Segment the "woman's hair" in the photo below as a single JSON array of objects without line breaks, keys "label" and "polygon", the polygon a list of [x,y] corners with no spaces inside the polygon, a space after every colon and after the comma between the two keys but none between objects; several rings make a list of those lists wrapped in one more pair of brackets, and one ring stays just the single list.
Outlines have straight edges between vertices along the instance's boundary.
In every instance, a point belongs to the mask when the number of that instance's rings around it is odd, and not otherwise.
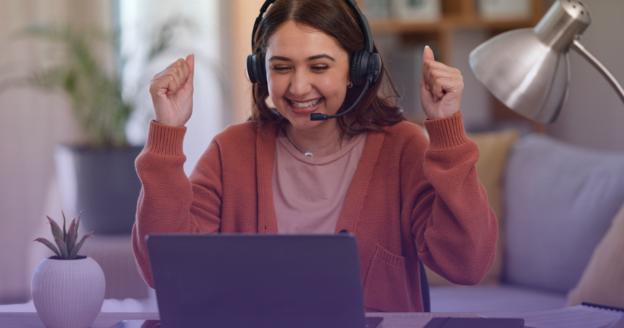
[{"label": "woman's hair", "polygon": [[[269,39],[281,25],[291,20],[298,24],[310,27],[331,36],[336,39],[338,43],[351,57],[353,53],[364,49],[365,41],[365,36],[360,25],[355,10],[348,5],[345,0],[277,0],[269,9],[260,24],[256,32],[253,53],[258,55],[259,61],[264,62]],[[402,109],[396,105],[395,100],[399,95],[382,61],[381,77],[371,85],[356,108],[337,119],[343,133],[358,133],[369,129],[383,132],[383,127],[405,120]],[[252,93],[252,114],[250,120],[256,122],[261,126],[273,122],[282,123],[285,119],[274,110],[268,107],[265,101],[269,95],[268,85],[255,84]],[[337,113],[341,113],[350,107],[357,99],[363,90],[363,86],[354,86],[347,90],[344,102]]]}]

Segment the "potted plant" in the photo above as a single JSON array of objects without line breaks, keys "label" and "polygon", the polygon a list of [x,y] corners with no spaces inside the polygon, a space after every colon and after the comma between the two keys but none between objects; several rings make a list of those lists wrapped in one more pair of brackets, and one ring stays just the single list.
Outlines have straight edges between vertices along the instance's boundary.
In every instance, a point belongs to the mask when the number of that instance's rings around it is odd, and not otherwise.
[{"label": "potted plant", "polygon": [[96,261],[91,258],[77,254],[87,238],[92,236],[92,232],[85,235],[78,242],[78,231],[80,223],[80,215],[71,222],[67,231],[65,217],[63,213],[63,227],[62,230],[55,221],[48,217],[55,244],[44,238],[38,238],[34,240],[42,243],[52,250],[56,255],[42,260],[37,267],[33,275],[31,285],[33,303],[42,322],[48,328],[83,328],[88,327],[93,323],[100,311],[103,303],[105,291],[105,280],[103,271]]},{"label": "potted plant", "polygon": [[[87,231],[93,231],[100,235],[130,234],[135,218],[137,200],[142,186],[134,168],[134,162],[144,146],[129,146],[125,131],[127,123],[133,111],[133,95],[122,96],[122,81],[118,74],[109,71],[98,54],[104,49],[117,49],[118,36],[95,28],[76,29],[68,25],[55,25],[49,24],[29,27],[19,32],[18,37],[33,37],[57,46],[61,54],[58,58],[48,55],[48,60],[54,63],[50,67],[42,65],[31,72],[27,77],[6,82],[0,88],[0,93],[9,86],[29,85],[52,91],[61,90],[70,100],[72,113],[82,133],[82,143],[67,145],[59,145],[55,151],[56,169],[62,199],[65,207],[70,207],[74,214],[84,210],[83,224]],[[178,28],[194,29],[193,22],[183,17],[174,17],[158,27],[153,37],[146,61],[153,60],[172,46],[172,40]],[[120,59],[121,67],[125,61]],[[147,88],[147,84],[139,86]]]},{"label": "potted plant", "polygon": [[36,68],[23,82],[50,91],[60,90],[69,98],[73,116],[82,133],[80,143],[69,145],[59,145],[55,153],[57,174],[64,206],[71,206],[74,213],[84,210],[86,214],[83,218],[85,229],[101,234],[130,234],[136,211],[136,202],[140,192],[141,184],[134,168],[134,161],[143,147],[133,147],[128,144],[125,132],[126,124],[133,110],[133,105],[122,96],[121,80],[116,73],[109,72],[97,52],[115,45],[115,37],[95,28],[76,29],[68,25],[41,25],[28,27],[19,33],[19,37],[34,37],[58,46],[60,56],[55,57],[53,51],[47,58],[53,65]]}]

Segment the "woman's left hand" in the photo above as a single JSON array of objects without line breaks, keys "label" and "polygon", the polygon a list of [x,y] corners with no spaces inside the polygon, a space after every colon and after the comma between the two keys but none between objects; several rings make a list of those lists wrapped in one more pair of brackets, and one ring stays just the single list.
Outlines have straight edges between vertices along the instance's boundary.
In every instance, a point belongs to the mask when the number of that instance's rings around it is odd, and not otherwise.
[{"label": "woman's left hand", "polygon": [[453,115],[459,111],[460,107],[462,92],[464,87],[463,78],[459,70],[435,61],[433,53],[429,47],[425,47],[423,58],[422,76],[420,84],[421,99],[423,110],[429,120],[448,117]]}]

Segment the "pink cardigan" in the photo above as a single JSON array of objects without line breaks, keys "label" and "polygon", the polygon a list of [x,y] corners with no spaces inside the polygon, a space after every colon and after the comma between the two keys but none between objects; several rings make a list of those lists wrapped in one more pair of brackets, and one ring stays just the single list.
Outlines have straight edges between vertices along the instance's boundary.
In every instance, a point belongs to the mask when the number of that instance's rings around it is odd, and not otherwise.
[{"label": "pink cardigan", "polygon": [[[364,150],[336,227],[336,232],[345,229],[357,236],[363,284],[366,311],[403,312],[423,311],[418,262],[419,258],[431,269],[456,284],[474,285],[481,281],[494,261],[497,235],[497,220],[487,201],[486,191],[479,181],[474,167],[479,155],[477,145],[466,137],[460,113],[448,118],[424,122],[431,139],[430,144],[419,126],[404,121],[387,128],[388,133],[369,131]],[[277,233],[277,221],[273,205],[272,174],[275,156],[276,127],[272,125],[259,129],[249,122],[230,126],[214,138],[188,179],[183,171],[184,155],[181,147],[186,127],[171,127],[151,122],[147,145],[136,161],[136,168],[143,185],[138,204],[137,217],[133,230],[133,247],[138,266],[145,281],[153,287],[145,236],[154,233]]]}]

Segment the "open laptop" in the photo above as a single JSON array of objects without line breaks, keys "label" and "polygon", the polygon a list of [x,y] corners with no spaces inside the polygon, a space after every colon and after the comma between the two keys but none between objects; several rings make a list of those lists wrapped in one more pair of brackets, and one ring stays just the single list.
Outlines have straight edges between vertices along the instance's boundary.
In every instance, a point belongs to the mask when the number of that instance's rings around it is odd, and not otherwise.
[{"label": "open laptop", "polygon": [[147,241],[162,327],[240,327],[355,328],[376,328],[381,321],[380,317],[365,318],[358,251],[355,237],[348,234],[322,235],[196,234],[164,234],[147,236]]}]

